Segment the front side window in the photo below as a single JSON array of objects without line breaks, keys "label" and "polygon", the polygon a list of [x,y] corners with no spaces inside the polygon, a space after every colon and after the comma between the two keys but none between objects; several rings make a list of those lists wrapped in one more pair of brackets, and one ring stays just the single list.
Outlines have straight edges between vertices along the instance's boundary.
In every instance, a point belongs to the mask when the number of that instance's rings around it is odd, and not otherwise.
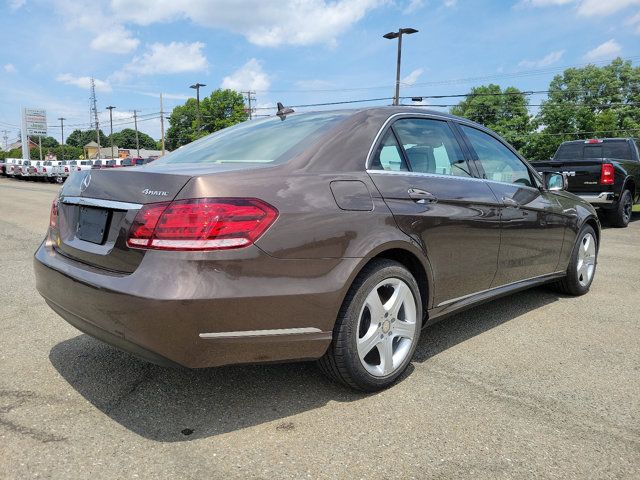
[{"label": "front side window", "polygon": [[447,122],[438,120],[413,118],[415,119],[402,119],[394,123],[393,127],[406,153],[412,171],[423,173],[471,177],[470,173],[462,151],[450,127]]},{"label": "front side window", "polygon": [[477,129],[463,125],[460,125],[476,153],[479,161],[484,171],[484,178],[498,182],[519,184],[531,187],[534,186],[529,170],[521,160],[503,144],[491,136]]}]

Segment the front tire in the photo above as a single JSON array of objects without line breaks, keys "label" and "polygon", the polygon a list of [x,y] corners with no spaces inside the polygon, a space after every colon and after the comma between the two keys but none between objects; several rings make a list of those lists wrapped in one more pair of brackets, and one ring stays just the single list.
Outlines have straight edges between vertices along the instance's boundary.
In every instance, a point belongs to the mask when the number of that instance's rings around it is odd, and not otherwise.
[{"label": "front tire", "polygon": [[633,204],[633,197],[630,190],[624,190],[615,208],[606,212],[607,221],[612,226],[622,228],[627,227],[631,219]]},{"label": "front tire", "polygon": [[333,340],[327,352],[319,361],[320,369],[331,378],[355,389],[372,392],[386,388],[396,382],[409,365],[419,339],[422,322],[422,301],[416,280],[404,266],[397,262],[385,259],[376,259],[367,265],[358,276],[349,290],[339,314],[333,332]]},{"label": "front tire", "polygon": [[595,274],[597,263],[597,256],[598,250],[597,237],[594,229],[589,225],[585,225],[580,232],[573,250],[567,271],[567,275],[556,284],[560,292],[571,295],[578,296],[586,294],[589,290]]}]

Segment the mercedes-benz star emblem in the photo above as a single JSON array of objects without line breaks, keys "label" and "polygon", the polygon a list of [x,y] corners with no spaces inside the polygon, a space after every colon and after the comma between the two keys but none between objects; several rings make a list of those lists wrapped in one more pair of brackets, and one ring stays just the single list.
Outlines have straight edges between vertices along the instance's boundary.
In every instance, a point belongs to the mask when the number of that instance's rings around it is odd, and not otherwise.
[{"label": "mercedes-benz star emblem", "polygon": [[81,183],[81,187],[80,188],[81,192],[84,192],[88,187],[91,181],[91,174],[87,174],[84,178]]}]

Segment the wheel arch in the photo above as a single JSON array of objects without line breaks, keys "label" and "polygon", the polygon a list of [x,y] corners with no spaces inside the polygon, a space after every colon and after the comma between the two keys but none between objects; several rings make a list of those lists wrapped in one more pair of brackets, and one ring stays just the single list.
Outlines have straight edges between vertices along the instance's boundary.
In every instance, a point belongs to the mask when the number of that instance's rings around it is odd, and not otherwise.
[{"label": "wheel arch", "polygon": [[587,225],[591,226],[594,230],[596,235],[597,247],[599,251],[600,243],[601,231],[599,222],[598,222],[597,218],[596,218],[592,216],[588,216],[583,223],[583,226]]},{"label": "wheel arch", "polygon": [[405,267],[415,278],[419,288],[423,306],[423,315],[426,319],[426,314],[432,303],[433,287],[433,280],[431,267],[429,261],[419,248],[405,242],[395,242],[379,247],[373,251],[362,260],[354,271],[349,280],[347,288],[344,295],[346,297],[347,293],[362,270],[373,261],[380,259],[386,259],[396,261]]}]

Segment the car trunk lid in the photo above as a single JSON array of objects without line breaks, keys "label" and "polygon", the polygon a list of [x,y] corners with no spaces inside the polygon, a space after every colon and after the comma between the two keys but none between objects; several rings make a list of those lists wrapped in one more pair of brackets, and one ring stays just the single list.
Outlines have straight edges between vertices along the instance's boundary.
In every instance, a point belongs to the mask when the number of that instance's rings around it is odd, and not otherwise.
[{"label": "car trunk lid", "polygon": [[64,255],[88,265],[116,272],[133,273],[144,257],[144,251],[128,248],[126,242],[131,224],[141,206],[148,203],[172,201],[192,177],[188,175],[158,173],[132,169],[128,170],[113,169],[75,172],[70,176],[61,191],[58,209],[56,249]]}]

